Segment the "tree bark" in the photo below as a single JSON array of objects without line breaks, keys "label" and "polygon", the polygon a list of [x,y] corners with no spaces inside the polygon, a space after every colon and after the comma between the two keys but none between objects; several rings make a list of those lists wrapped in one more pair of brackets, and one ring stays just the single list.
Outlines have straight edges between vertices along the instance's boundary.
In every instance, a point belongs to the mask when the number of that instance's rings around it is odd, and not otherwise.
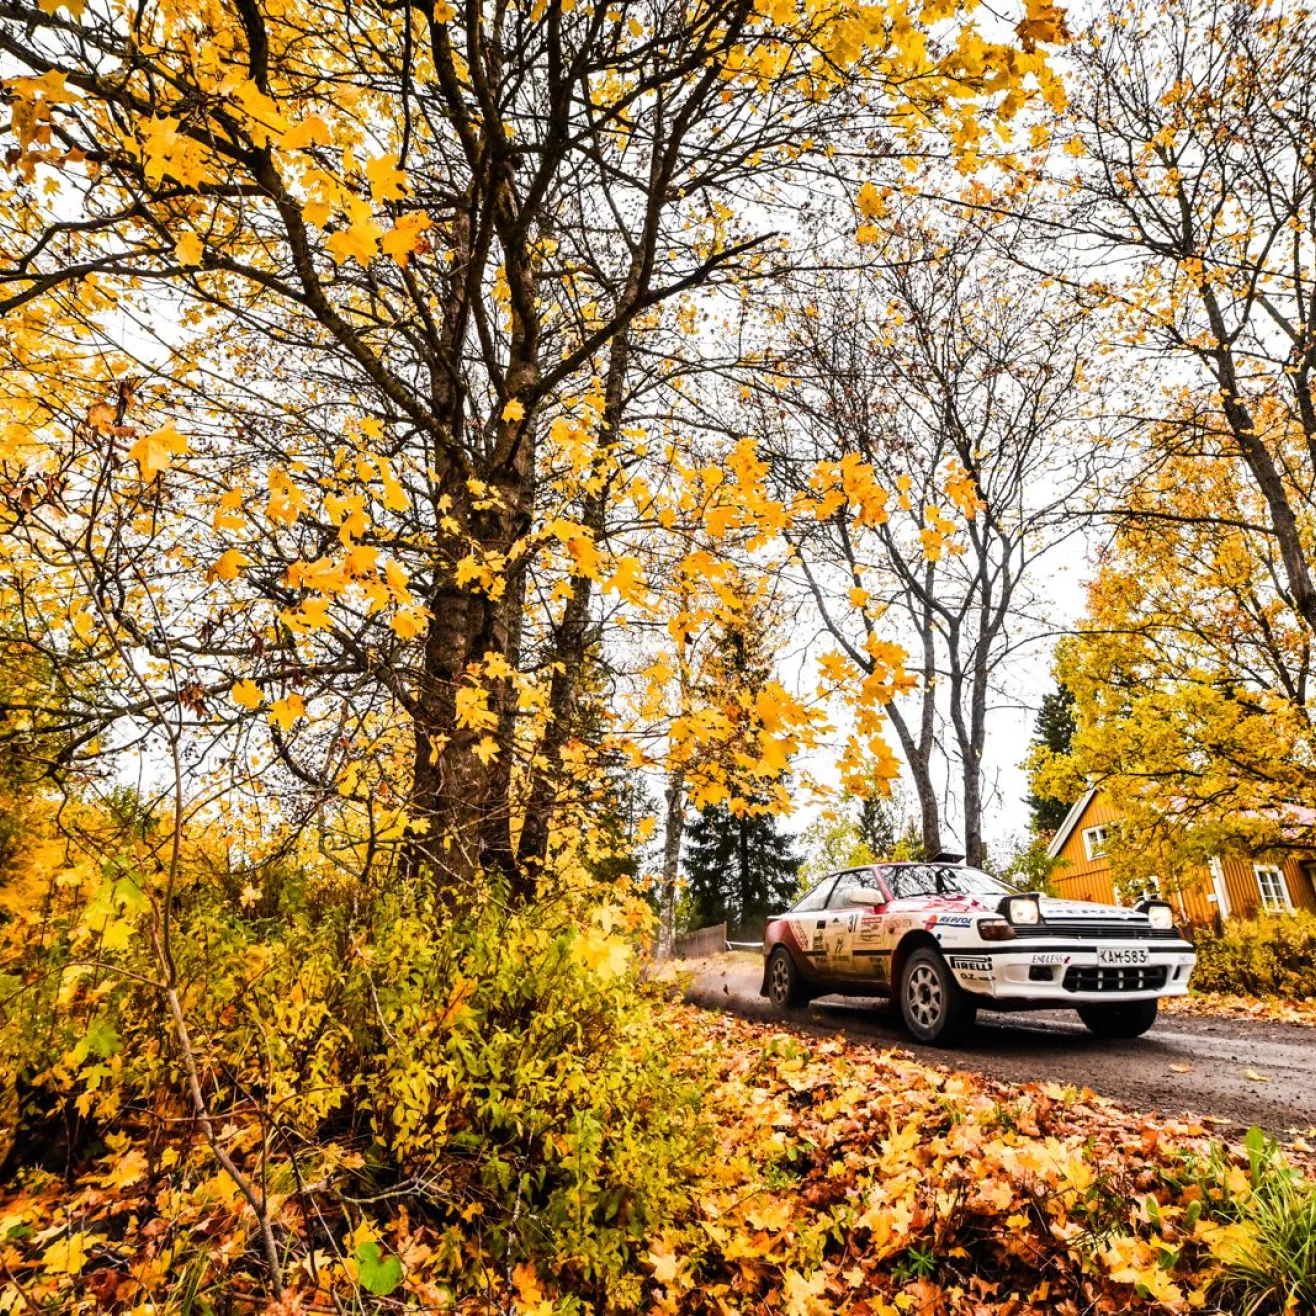
[{"label": "tree bark", "polygon": [[660,897],[660,955],[669,956],[674,954],[676,893],[681,849],[684,827],[685,770],[679,767],[670,772],[665,797],[666,806],[662,876],[662,887]]}]

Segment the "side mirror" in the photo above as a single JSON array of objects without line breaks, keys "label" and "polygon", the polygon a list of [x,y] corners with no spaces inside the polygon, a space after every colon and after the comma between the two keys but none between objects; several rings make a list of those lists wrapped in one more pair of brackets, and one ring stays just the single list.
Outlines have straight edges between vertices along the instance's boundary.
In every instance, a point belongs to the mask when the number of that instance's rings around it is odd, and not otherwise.
[{"label": "side mirror", "polygon": [[843,893],[843,904],[854,906],[871,906],[885,904],[887,898],[885,894],[879,887],[852,887]]}]

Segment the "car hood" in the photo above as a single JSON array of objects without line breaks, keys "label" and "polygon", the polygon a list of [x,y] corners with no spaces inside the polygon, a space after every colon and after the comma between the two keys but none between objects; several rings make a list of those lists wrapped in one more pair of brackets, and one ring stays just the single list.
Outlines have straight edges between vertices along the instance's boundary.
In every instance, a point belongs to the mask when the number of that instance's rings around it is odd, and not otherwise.
[{"label": "car hood", "polygon": [[1043,896],[1039,901],[1042,917],[1048,921],[1088,921],[1144,923],[1148,921],[1145,913],[1139,910],[1108,904]]}]

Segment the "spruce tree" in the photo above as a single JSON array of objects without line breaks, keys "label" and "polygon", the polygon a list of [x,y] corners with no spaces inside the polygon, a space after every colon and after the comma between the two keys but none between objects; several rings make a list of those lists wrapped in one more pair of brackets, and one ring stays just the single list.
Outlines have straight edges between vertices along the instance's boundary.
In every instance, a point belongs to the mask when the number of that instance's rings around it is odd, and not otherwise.
[{"label": "spruce tree", "polygon": [[784,909],[791,901],[797,885],[801,858],[793,851],[793,838],[779,831],[775,815],[767,812],[735,814],[724,803],[703,809],[694,819],[687,833],[689,845],[685,861],[692,925],[707,926],[726,921],[734,939],[751,939],[761,934],[767,914]]},{"label": "spruce tree", "polygon": [[[1034,745],[1057,755],[1068,754],[1075,729],[1074,696],[1063,684],[1057,684],[1056,689],[1044,696],[1035,722]],[[1054,833],[1064,821],[1072,802],[1031,793],[1026,800],[1031,810],[1034,829],[1040,833]]]}]

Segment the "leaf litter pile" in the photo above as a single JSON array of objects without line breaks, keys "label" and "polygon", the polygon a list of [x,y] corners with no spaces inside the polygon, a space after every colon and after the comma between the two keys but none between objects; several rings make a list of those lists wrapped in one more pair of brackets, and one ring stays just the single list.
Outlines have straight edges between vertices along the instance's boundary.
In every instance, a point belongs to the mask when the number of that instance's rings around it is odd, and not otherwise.
[{"label": "leaf litter pile", "polygon": [[[270,1305],[252,1280],[253,1216],[202,1143],[148,1147],[111,1134],[106,1156],[71,1182],[52,1174],[30,1177],[0,1197],[0,1311],[124,1311],[140,1316],[166,1311],[433,1311],[525,1313],[612,1311],[877,1316],[1029,1316],[1137,1312],[1305,1312],[1303,1279],[1249,1290],[1240,1277],[1278,1271],[1253,1212],[1260,1184],[1278,1174],[1310,1204],[1310,1162],[1301,1140],[1284,1155],[1256,1130],[1235,1146],[1219,1142],[1201,1122],[1135,1116],[1088,1091],[1046,1082],[1016,1086],[914,1062],[908,1053],[805,1035],[672,1004],[669,1022],[688,1039],[679,1066],[709,1082],[703,1106],[710,1152],[682,1216],[653,1231],[638,1252],[629,1300],[593,1303],[528,1263],[487,1268],[482,1296],[460,1296],[440,1275],[452,1262],[451,1241],[419,1221],[404,1199],[387,1197],[359,1216],[333,1255],[298,1246],[294,1193],[280,1218],[289,1241],[284,1297]],[[220,1307],[201,1301],[185,1274],[201,1254],[209,1274],[232,1270]],[[233,1148],[256,1143],[251,1131],[228,1129]],[[324,1181],[298,1190],[314,1197]]]},{"label": "leaf litter pile", "polygon": [[[665,1235],[651,1248],[656,1311],[846,1312],[858,1316],[950,1313],[1005,1314],[1218,1310],[1240,1291],[1235,1276],[1255,1262],[1268,1263],[1258,1226],[1249,1218],[1254,1184],[1273,1174],[1296,1176],[1257,1130],[1234,1148],[1219,1143],[1201,1122],[1134,1116],[1090,1092],[1046,1082],[1014,1086],[918,1064],[907,1054],[834,1039],[822,1041],[732,1018],[686,1016],[684,1026],[703,1041],[690,1063],[712,1063],[720,1079],[714,1103],[724,1139],[717,1181],[701,1200],[697,1224]],[[1303,1311],[1284,1293],[1255,1310]]]}]

